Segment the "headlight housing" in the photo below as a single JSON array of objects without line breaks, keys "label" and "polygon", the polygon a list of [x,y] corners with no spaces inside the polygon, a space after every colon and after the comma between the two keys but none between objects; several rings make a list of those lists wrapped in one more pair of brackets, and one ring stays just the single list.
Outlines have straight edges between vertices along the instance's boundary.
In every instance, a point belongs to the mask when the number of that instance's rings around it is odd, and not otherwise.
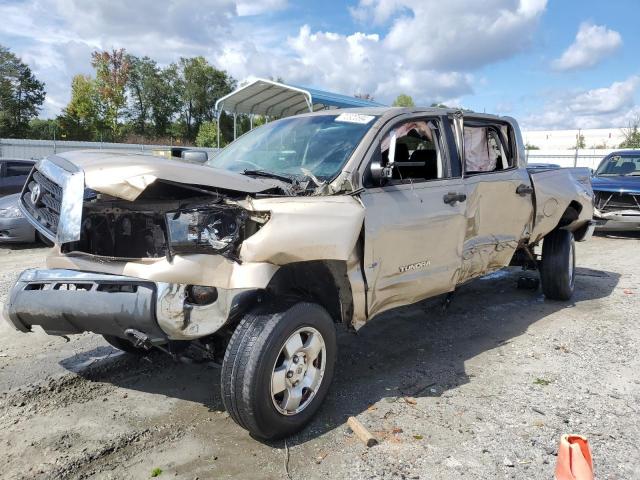
[{"label": "headlight housing", "polygon": [[168,213],[166,216],[169,241],[169,248],[175,253],[224,253],[234,249],[243,234],[248,214],[244,209],[230,207],[224,208],[216,208],[192,209]]},{"label": "headlight housing", "polygon": [[17,205],[12,205],[8,207],[0,209],[0,217],[3,218],[18,218],[24,216]]}]

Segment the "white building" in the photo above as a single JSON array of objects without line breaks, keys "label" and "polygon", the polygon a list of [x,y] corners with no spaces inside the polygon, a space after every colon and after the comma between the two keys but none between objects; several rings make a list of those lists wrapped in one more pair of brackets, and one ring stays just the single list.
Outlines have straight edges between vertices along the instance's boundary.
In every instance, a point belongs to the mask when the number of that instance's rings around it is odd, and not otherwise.
[{"label": "white building", "polygon": [[523,131],[523,135],[525,144],[537,147],[541,150],[562,150],[575,149],[577,140],[579,134],[584,137],[584,147],[587,149],[616,149],[624,139],[622,128],[611,128],[607,129],[562,130],[547,130],[541,131],[527,130]]}]

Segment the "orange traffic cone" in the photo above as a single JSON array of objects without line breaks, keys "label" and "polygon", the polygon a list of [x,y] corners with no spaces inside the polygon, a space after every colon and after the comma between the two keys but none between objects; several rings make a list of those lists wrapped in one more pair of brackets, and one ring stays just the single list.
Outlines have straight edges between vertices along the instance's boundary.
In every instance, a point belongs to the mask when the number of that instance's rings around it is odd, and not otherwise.
[{"label": "orange traffic cone", "polygon": [[563,435],[561,438],[557,458],[557,463],[555,473],[555,480],[594,480],[593,467],[591,451],[587,439],[578,435]]}]

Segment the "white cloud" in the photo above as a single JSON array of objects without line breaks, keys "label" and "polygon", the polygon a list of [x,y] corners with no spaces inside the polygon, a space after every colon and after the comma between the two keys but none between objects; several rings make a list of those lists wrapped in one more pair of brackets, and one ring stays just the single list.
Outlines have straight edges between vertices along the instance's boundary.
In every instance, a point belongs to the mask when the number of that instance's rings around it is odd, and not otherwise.
[{"label": "white cloud", "polygon": [[560,71],[577,70],[592,67],[617,51],[622,46],[622,40],[621,36],[617,31],[609,29],[605,26],[601,25],[596,25],[586,22],[581,24],[574,41],[564,52],[559,58],[555,59],[552,63],[553,68]]},{"label": "white cloud", "polygon": [[640,76],[634,75],[623,81],[615,82],[606,87],[570,93],[549,102],[545,105],[543,113],[530,115],[524,119],[523,124],[532,129],[573,128],[593,128],[616,127],[627,124],[628,121],[640,112],[640,108],[635,102],[635,97],[640,85]]},{"label": "white cloud", "polygon": [[357,8],[351,10],[355,18],[361,21],[369,19],[376,23],[392,22],[388,35],[384,39],[385,47],[411,61],[411,65],[420,68],[470,70],[511,56],[523,50],[529,45],[540,18],[546,7],[547,0],[489,0],[482,2],[471,2],[463,0],[433,1],[415,0],[361,0]]},{"label": "white cloud", "polygon": [[285,9],[288,5],[288,0],[239,0],[237,3],[237,12],[239,16],[250,16],[273,12]]},{"label": "white cloud", "polygon": [[0,16],[3,20],[0,40],[28,62],[38,77],[46,82],[47,98],[43,116],[56,115],[69,99],[71,77],[78,73],[90,73],[90,51],[97,49],[124,48],[136,55],[148,55],[162,64],[173,62],[182,56],[202,55],[240,80],[250,76],[282,77],[288,82],[328,89],[346,94],[369,93],[381,102],[390,103],[400,93],[410,94],[418,104],[453,101],[473,92],[474,69],[511,56],[527,47],[548,0],[489,0],[482,2],[419,0],[363,0],[350,11],[364,22],[378,22],[381,33],[375,34],[363,24],[361,32],[340,34],[329,31],[312,31],[310,27],[296,24],[294,19],[277,18],[268,14],[288,8],[288,0],[202,0],[196,4],[190,0],[135,0],[95,0],[89,4],[82,0],[44,0],[0,1]]}]

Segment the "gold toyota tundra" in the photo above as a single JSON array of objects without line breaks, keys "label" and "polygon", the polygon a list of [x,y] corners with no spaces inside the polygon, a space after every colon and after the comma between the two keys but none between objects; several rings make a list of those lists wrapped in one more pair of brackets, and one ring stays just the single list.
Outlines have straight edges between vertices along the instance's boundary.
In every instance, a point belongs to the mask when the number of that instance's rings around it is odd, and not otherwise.
[{"label": "gold toyota tundra", "polygon": [[45,269],[22,272],[5,306],[5,317],[18,331],[29,332],[35,324],[54,336],[93,331],[123,351],[139,355],[154,347],[174,353],[189,342],[198,342],[222,360],[221,398],[233,420],[260,438],[289,436],[308,422],[323,402],[333,376],[336,356],[336,322],[357,330],[381,312],[454,291],[459,285],[512,264],[538,270],[546,298],[567,301],[574,292],[575,242],[588,239],[593,230],[592,188],[588,169],[527,170],[521,133],[513,118],[438,109],[374,108],[324,111],[277,120],[250,131],[202,165],[145,155],[92,151],[55,154],[37,162],[22,192],[20,208],[40,233],[55,242]]}]

